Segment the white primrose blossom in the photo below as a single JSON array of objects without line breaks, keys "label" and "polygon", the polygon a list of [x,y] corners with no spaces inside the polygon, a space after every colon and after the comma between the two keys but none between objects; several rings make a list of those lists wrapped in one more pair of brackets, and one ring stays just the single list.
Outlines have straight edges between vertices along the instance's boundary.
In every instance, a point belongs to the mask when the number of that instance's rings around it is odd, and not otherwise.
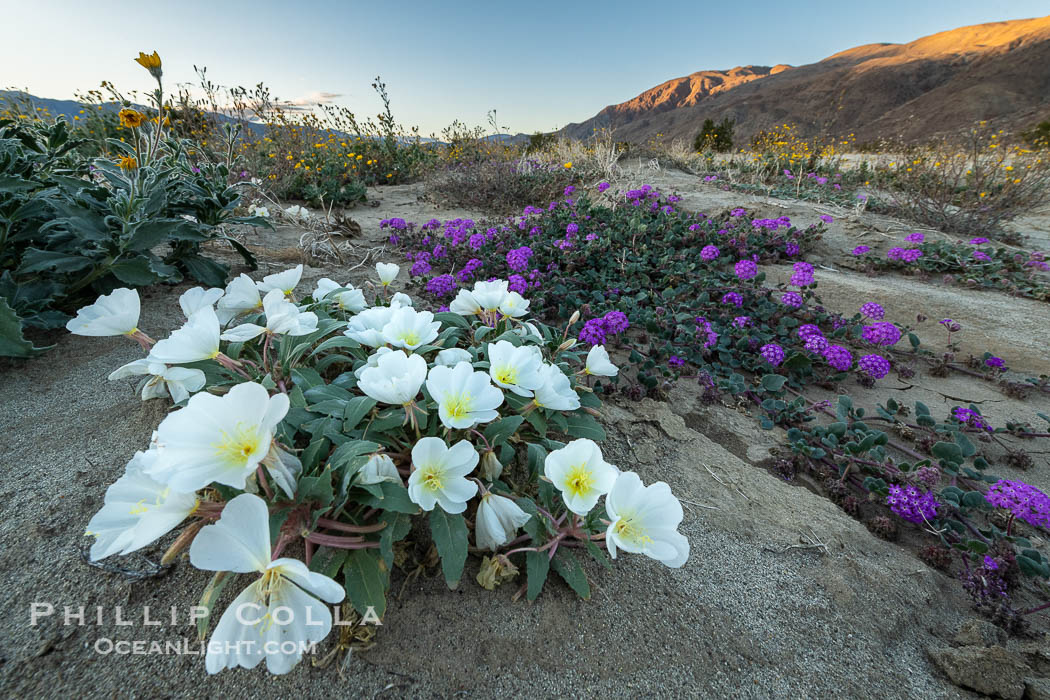
[{"label": "white primrose blossom", "polygon": [[96,561],[114,554],[129,554],[155,541],[175,527],[196,510],[200,502],[195,493],[176,491],[145,474],[145,467],[155,461],[157,454],[155,448],[145,452],[138,452],[126,465],[125,473],[107,489],[103,506],[88,523],[86,534],[97,538],[90,549],[91,560]]},{"label": "white primrose blossom", "polygon": [[306,223],[313,218],[313,214],[306,208],[299,205],[291,205],[283,210],[285,216],[294,222],[302,223]]},{"label": "white primrose blossom", "polygon": [[368,396],[381,403],[406,406],[414,401],[427,375],[427,364],[423,357],[414,354],[409,356],[402,349],[378,355],[375,367],[369,367],[361,374],[358,387]]},{"label": "white primrose blossom", "polygon": [[284,295],[289,296],[293,293],[295,288],[299,283],[301,279],[304,265],[300,264],[293,268],[265,276],[263,280],[255,283],[260,293],[265,295],[273,290],[280,290]]},{"label": "white primrose blossom", "polygon": [[220,322],[224,325],[237,316],[262,310],[262,299],[255,281],[243,273],[227,285],[224,296],[218,300],[216,312]]},{"label": "white primrose blossom", "polygon": [[386,481],[402,484],[402,479],[392,459],[386,453],[373,454],[356,475],[356,483],[364,485],[376,484]]},{"label": "white primrose blossom", "polygon": [[354,371],[355,376],[359,381],[363,374],[367,369],[377,367],[379,358],[386,354],[394,351],[390,348],[385,346],[381,346],[366,359],[365,363]]},{"label": "white primrose blossom", "polygon": [[141,396],[143,401],[170,396],[175,403],[179,403],[187,399],[193,393],[202,389],[207,381],[203,371],[194,368],[170,367],[147,357],[129,363],[117,369],[108,376],[109,380],[117,380],[133,376],[150,376],[142,385]]},{"label": "white primrose blossom", "polygon": [[309,334],[317,330],[317,316],[312,312],[304,312],[285,298],[285,293],[279,289],[273,289],[267,292],[263,300],[263,305],[266,321],[265,327],[249,323],[237,326],[223,333],[220,339],[237,342],[247,342],[265,333],[296,336]]},{"label": "white primrose blossom", "polygon": [[618,373],[618,368],[612,364],[608,353],[602,345],[595,345],[589,350],[586,360],[584,374],[598,376],[616,376]]},{"label": "white primrose blossom", "polygon": [[414,305],[413,300],[408,295],[401,292],[395,292],[390,299],[390,304],[391,308],[408,307],[413,307]]},{"label": "white primrose blossom", "polygon": [[486,423],[500,417],[496,409],[503,403],[504,397],[502,391],[493,385],[487,372],[474,371],[473,366],[467,362],[461,362],[452,368],[441,366],[431,367],[426,383],[427,390],[438,405],[440,421],[448,429],[469,429],[480,423]]},{"label": "white primrose blossom", "polygon": [[478,315],[483,310],[474,296],[470,291],[461,288],[449,306],[449,310],[454,313],[464,316]]},{"label": "white primrose blossom", "polygon": [[[270,218],[270,213],[267,207],[255,205],[249,209],[249,215],[264,218]],[[252,178],[252,182],[255,184],[259,184],[256,182],[257,178]]]},{"label": "white primrose blossom", "polygon": [[225,611],[216,626],[207,649],[205,664],[209,675],[234,667],[255,668],[265,657],[267,669],[277,675],[287,673],[299,662],[308,643],[322,641],[331,631],[333,620],[329,605],[342,601],[345,595],[344,587],[325,575],[311,571],[300,561],[289,558],[272,559],[268,507],[262,499],[252,494],[241,494],[227,503],[218,522],[200,529],[190,548],[190,563],[198,569],[242,573],[258,573],[262,576],[242,591]]},{"label": "white primrose blossom", "polygon": [[434,314],[428,311],[419,312],[411,307],[401,307],[393,310],[389,321],[384,326],[382,331],[384,340],[391,346],[414,350],[435,340],[439,334],[440,322],[434,320]]},{"label": "white primrose blossom", "polygon": [[571,385],[567,376],[556,366],[548,364],[543,364],[539,371],[543,383],[535,391],[534,404],[538,407],[561,411],[570,411],[578,409],[581,405],[578,395]]},{"label": "white primrose blossom", "polygon": [[390,285],[396,278],[400,271],[400,267],[397,264],[378,262],[375,267],[377,273],[380,279],[381,284],[385,287]]},{"label": "white primrose blossom", "polygon": [[[359,313],[368,307],[362,291],[349,284],[341,285],[328,278],[320,278],[312,295],[315,300],[330,299],[340,308],[351,313]],[[345,291],[336,291],[341,289]]]},{"label": "white primrose blossom", "polygon": [[411,451],[413,470],[408,480],[408,490],[410,499],[424,510],[431,511],[437,504],[449,514],[462,513],[466,508],[467,502],[477,494],[478,484],[464,477],[475,469],[480,457],[469,440],[462,440],[449,448],[442,439],[435,437],[424,437],[417,442]]},{"label": "white primrose blossom", "polygon": [[384,328],[390,320],[395,309],[388,307],[378,306],[366,309],[349,319],[344,335],[365,346],[377,348],[387,343],[383,333]]},{"label": "white primrose blossom", "polygon": [[683,508],[666,483],[657,482],[646,487],[635,472],[624,472],[618,476],[605,501],[606,511],[611,521],[606,532],[606,542],[610,556],[615,560],[618,548],[631,553],[640,553],[663,563],[672,568],[680,568],[689,557],[689,541],[676,530],[683,518]]},{"label": "white primrose blossom", "polygon": [[271,397],[262,385],[251,382],[236,385],[222,397],[200,392],[189,399],[186,407],[170,413],[158,427],[159,456],[147,470],[150,476],[179,490],[192,491],[205,487],[214,482],[242,490],[247,487],[247,479],[262,462],[283,489],[288,492],[287,469],[273,447],[274,430],[288,412],[289,398],[281,392]]},{"label": "white primrose blossom", "polygon": [[571,441],[564,447],[547,454],[544,465],[544,474],[560,492],[569,510],[578,515],[585,516],[595,507],[599,498],[611,490],[619,473],[618,468],[604,461],[600,449],[596,443],[586,438]]},{"label": "white primrose blossom", "polygon": [[492,282],[482,281],[475,282],[474,288],[471,294],[482,311],[491,313],[500,311],[500,306],[504,303],[508,296],[508,282],[504,280],[497,280]]},{"label": "white primrose blossom", "polygon": [[461,362],[472,363],[473,359],[469,351],[459,348],[448,348],[437,353],[434,362],[437,365],[452,367]]},{"label": "white primrose blossom", "polygon": [[109,294],[101,296],[92,304],[78,310],[76,317],[67,322],[66,327],[68,331],[76,335],[96,337],[124,335],[132,335],[136,333],[140,312],[140,299],[137,291],[125,288],[118,288]]},{"label": "white primrose blossom", "polygon": [[206,306],[214,307],[215,303],[224,295],[224,290],[217,288],[213,288],[205,289],[201,287],[195,287],[188,290],[181,295],[179,299],[179,303],[184,315],[187,319],[195,313]]},{"label": "white primrose blossom", "polygon": [[481,549],[488,549],[493,551],[512,540],[517,530],[530,520],[531,516],[524,511],[510,498],[490,493],[486,493],[481,499],[476,515],[475,538],[477,547]]},{"label": "white primrose blossom", "polygon": [[489,374],[495,384],[522,397],[532,397],[534,391],[543,385],[544,379],[540,372],[543,362],[541,352],[534,346],[516,346],[509,342],[501,340],[487,345],[487,352],[490,363]]},{"label": "white primrose blossom", "polygon": [[193,314],[181,328],[173,332],[169,338],[158,341],[150,351],[149,359],[166,364],[181,364],[213,359],[219,356],[220,326],[215,310],[206,305]]},{"label": "white primrose blossom", "polygon": [[526,300],[517,292],[509,292],[500,304],[498,308],[499,312],[507,317],[514,318],[519,318],[527,314],[530,302]]}]

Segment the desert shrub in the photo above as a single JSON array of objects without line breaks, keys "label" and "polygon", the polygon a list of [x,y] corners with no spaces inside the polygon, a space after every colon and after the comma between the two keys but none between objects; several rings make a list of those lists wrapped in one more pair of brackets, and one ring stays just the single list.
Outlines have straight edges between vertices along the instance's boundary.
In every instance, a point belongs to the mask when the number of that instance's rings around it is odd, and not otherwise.
[{"label": "desert shrub", "polygon": [[[683,508],[664,483],[645,488],[636,474],[605,463],[598,444],[605,432],[591,415],[602,403],[583,383],[584,376],[617,372],[607,358],[573,348],[561,331],[527,319],[529,302],[500,282],[480,283],[462,294],[460,313],[417,311],[404,294],[374,296],[323,278],[311,296],[290,302],[285,291],[297,287],[302,266],[255,281],[243,276],[217,297],[199,288],[185,293],[179,303],[190,315],[184,327],[159,342],[146,341],[150,356],[116,371],[115,376],[146,374],[143,398],[171,396],[181,407],[159,423],[156,442],[134,456],[89,527],[92,560],[135,551],[184,524],[162,561],[168,562],[188,548],[190,564],[215,574],[201,603],[211,611],[223,586],[238,573],[252,574],[250,585],[217,619],[205,663],[210,673],[240,664],[222,645],[254,634],[290,642],[321,641],[332,628],[329,604],[348,599],[343,615],[373,623],[384,617],[394,567],[410,571],[432,559],[451,589],[460,585],[471,550],[481,558],[477,584],[490,590],[525,573],[521,595],[536,600],[552,571],[580,596],[589,599],[592,590],[580,558],[589,556],[606,565],[625,550],[647,554],[671,567],[683,566],[690,543],[677,530]],[[139,324],[138,314],[116,311],[105,297],[83,313],[70,330],[90,335],[98,324],[119,331]],[[270,672],[286,673],[303,655],[281,647],[264,652]],[[382,290],[397,275],[397,265],[376,265]],[[244,603],[269,608],[270,615],[245,614]]]},{"label": "desert shrub", "polygon": [[964,235],[1002,236],[1002,225],[1042,204],[1050,190],[1050,161],[1042,154],[1006,145],[1002,131],[994,131],[982,123],[970,130],[968,142],[963,145],[947,140],[909,150],[905,158],[892,163],[884,186],[888,191],[887,202],[892,212],[902,217],[948,232]]},{"label": "desert shrub", "polygon": [[727,117],[717,124],[710,117],[704,121],[700,131],[694,142],[694,150],[698,152],[711,151],[722,153],[730,151],[733,147],[733,130],[735,121]]},{"label": "desert shrub", "polygon": [[993,289],[1040,300],[1050,300],[1050,278],[1046,274],[1050,269],[1047,262],[1049,254],[1037,251],[1027,252],[994,245],[986,238],[976,237],[966,243],[951,241],[926,241],[923,233],[911,233],[904,239],[904,245],[891,248],[883,258],[865,246],[856,247],[853,254],[870,269],[895,269],[924,274],[938,274],[946,282],[978,288]]},{"label": "desert shrub", "polygon": [[516,162],[504,160],[488,160],[457,163],[433,170],[425,178],[426,196],[439,205],[468,208],[499,215],[510,214],[533,202],[556,199],[566,187],[578,179],[572,168],[567,168],[562,165],[546,165],[524,158]]},{"label": "desert shrub", "polygon": [[1027,131],[1022,133],[1022,137],[1031,149],[1045,149],[1050,148],[1050,119],[1039,123]]}]

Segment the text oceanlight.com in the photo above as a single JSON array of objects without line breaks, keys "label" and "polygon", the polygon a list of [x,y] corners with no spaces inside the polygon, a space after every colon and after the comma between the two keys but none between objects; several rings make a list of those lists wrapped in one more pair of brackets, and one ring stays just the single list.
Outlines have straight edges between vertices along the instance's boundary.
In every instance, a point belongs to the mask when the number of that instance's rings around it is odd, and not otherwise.
[{"label": "text oceanlight.com", "polygon": [[103,655],[204,655],[208,653],[245,654],[256,654],[260,648],[265,654],[315,654],[318,642],[286,640],[282,641],[266,641],[244,640],[233,642],[210,641],[202,642],[185,638],[177,640],[158,641],[142,640],[114,640],[108,637],[102,637],[95,641],[93,648],[96,653]]}]

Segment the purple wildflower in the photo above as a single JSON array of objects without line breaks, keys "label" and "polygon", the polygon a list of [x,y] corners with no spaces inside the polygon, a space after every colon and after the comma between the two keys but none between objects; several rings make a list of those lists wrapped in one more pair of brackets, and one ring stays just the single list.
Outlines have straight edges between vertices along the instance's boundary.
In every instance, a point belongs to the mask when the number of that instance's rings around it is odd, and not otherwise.
[{"label": "purple wildflower", "polygon": [[1013,516],[1031,525],[1038,527],[1050,528],[1050,497],[1035,487],[1024,482],[1005,480],[1001,479],[991,486],[986,494],[986,499],[992,506],[1009,510]]},{"label": "purple wildflower", "polygon": [[891,367],[889,361],[879,355],[874,354],[870,354],[861,357],[858,361],[858,369],[874,379],[880,379],[886,376],[889,372]]},{"label": "purple wildflower", "polygon": [[702,260],[709,262],[719,257],[720,251],[715,245],[706,245],[701,249],[700,256]]},{"label": "purple wildflower", "polygon": [[728,292],[722,296],[721,301],[722,304],[731,304],[739,308],[743,303],[743,298],[738,292]]},{"label": "purple wildflower", "polygon": [[891,346],[897,343],[901,337],[901,332],[893,323],[887,322],[877,322],[863,328],[862,335],[865,341],[873,345],[886,346]]},{"label": "purple wildflower", "polygon": [[874,320],[880,320],[884,318],[885,312],[883,307],[877,303],[873,302],[867,302],[860,307],[861,314]]},{"label": "purple wildflower", "polygon": [[845,347],[838,345],[829,345],[822,353],[827,362],[834,368],[840,371],[846,371],[851,368],[853,361],[852,353]]},{"label": "purple wildflower", "polygon": [[756,263],[750,260],[740,260],[735,265],[734,270],[737,277],[742,280],[750,279],[756,276],[758,271]]},{"label": "purple wildflower", "polygon": [[854,248],[851,255],[857,256],[861,256],[867,253],[871,250],[869,246],[863,245],[859,245]]},{"label": "purple wildflower", "polygon": [[797,308],[801,307],[803,303],[803,297],[799,293],[791,291],[783,293],[780,300],[782,304],[792,307]]},{"label": "purple wildflower", "polygon": [[775,367],[780,365],[785,358],[785,351],[779,344],[764,344],[760,349],[760,354],[769,364]]},{"label": "purple wildflower", "polygon": [[890,485],[886,502],[892,511],[904,520],[914,523],[922,523],[936,517],[939,504],[934,494],[929,491],[924,492],[912,485],[903,486],[895,485]]}]

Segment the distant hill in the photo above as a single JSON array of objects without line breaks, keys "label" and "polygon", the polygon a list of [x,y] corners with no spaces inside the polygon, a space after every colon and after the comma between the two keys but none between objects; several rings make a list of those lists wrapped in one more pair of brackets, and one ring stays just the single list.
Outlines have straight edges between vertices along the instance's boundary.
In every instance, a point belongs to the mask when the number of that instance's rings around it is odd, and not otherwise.
[{"label": "distant hill", "polygon": [[815,63],[801,66],[746,66],[725,70],[706,70],[665,82],[625,102],[607,107],[590,119],[563,127],[561,134],[584,139],[599,128],[614,128],[615,139],[640,142],[660,134],[664,140],[679,138],[693,140],[705,119],[734,118],[738,145],[760,131],[782,123],[794,123],[802,136],[844,136],[853,133],[859,142],[893,137],[915,142],[943,133],[957,132],[980,120],[990,120],[1012,129],[1026,128],[1050,117],[1050,17],[975,25],[942,32],[905,44],[870,44],[846,50]]}]

